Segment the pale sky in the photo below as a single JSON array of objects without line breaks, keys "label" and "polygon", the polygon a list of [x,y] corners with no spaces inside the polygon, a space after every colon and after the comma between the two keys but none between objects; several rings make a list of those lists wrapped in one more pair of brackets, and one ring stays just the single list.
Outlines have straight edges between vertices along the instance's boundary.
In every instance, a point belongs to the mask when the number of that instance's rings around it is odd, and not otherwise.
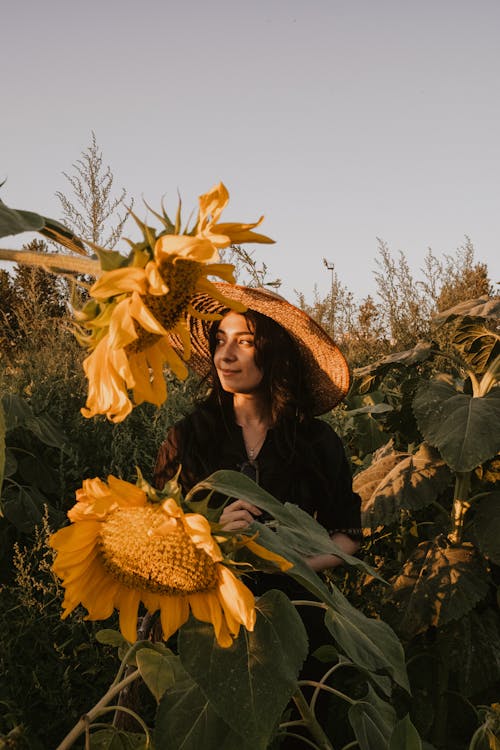
[{"label": "pale sky", "polygon": [[[1,2],[2,106],[0,121],[0,180],[8,179],[0,194],[7,205],[61,218],[55,191],[68,189],[63,175],[90,143],[92,129],[115,176],[116,189],[125,187],[136,200],[136,211],[145,217],[141,196],[158,209],[162,195],[174,214],[179,190],[186,208],[196,208],[197,196],[222,179],[232,196],[223,220],[249,221],[266,214],[261,230],[276,239],[276,245],[258,247],[256,257],[269,265],[270,275],[283,278],[282,293],[295,301],[294,288],[311,300],[314,283],[326,294],[331,278],[321,259],[333,262],[340,278],[359,299],[372,291],[378,237],[384,239],[394,254],[403,249],[416,272],[429,246],[435,254],[452,253],[470,236],[478,259],[488,263],[492,280],[499,280],[500,196],[500,2],[496,0],[249,0],[84,0],[22,0]],[[0,247],[19,247],[13,239],[3,238]]]}]

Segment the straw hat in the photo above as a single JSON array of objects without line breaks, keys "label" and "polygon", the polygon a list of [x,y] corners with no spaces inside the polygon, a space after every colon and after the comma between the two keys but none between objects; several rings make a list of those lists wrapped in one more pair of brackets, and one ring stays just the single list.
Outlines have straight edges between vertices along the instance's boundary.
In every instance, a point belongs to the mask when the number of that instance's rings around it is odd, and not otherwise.
[{"label": "straw hat", "polygon": [[[343,355],[330,337],[312,318],[277,294],[267,289],[237,286],[223,283],[214,283],[217,290],[227,298],[242,303],[245,307],[265,315],[284,327],[292,337],[297,345],[304,365],[307,380],[310,386],[313,398],[313,411],[317,415],[327,412],[340,402],[347,394],[350,384],[349,367]],[[208,336],[212,321],[207,321],[188,315],[187,322],[191,332],[192,349],[189,366],[201,375],[206,375],[210,369],[211,359],[208,342]],[[227,306],[206,294],[196,294],[191,303],[198,313],[221,313],[227,310]],[[179,342],[173,342],[178,346]]]}]

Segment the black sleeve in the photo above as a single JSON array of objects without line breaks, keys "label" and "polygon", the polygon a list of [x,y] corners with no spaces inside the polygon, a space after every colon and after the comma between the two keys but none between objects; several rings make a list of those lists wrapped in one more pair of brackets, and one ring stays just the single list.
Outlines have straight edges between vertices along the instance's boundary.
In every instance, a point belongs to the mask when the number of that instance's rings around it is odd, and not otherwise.
[{"label": "black sleeve", "polygon": [[318,489],[320,493],[316,507],[316,518],[330,533],[341,532],[357,540],[362,539],[360,507],[361,503],[359,495],[353,491],[351,471],[342,441],[336,433],[324,420],[314,420],[314,427],[311,433],[311,442],[316,460],[316,466],[319,473],[319,485]]}]

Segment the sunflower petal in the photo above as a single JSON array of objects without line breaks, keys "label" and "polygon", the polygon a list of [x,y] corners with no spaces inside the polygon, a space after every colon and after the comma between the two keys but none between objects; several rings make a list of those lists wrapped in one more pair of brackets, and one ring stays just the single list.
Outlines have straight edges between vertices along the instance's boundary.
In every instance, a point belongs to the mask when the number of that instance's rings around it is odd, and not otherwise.
[{"label": "sunflower petal", "polygon": [[182,596],[161,596],[161,603],[160,617],[164,640],[168,640],[187,620],[189,616],[189,605],[186,597]]}]

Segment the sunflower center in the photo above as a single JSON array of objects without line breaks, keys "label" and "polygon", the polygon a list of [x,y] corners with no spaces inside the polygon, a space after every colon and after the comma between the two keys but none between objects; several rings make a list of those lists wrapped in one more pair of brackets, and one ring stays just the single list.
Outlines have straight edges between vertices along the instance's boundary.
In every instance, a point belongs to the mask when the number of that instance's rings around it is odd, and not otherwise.
[{"label": "sunflower center", "polygon": [[[202,273],[204,264],[190,259],[178,258],[175,263],[171,260],[163,261],[159,267],[159,272],[169,289],[167,295],[143,295],[143,301],[154,316],[166,330],[171,330],[183,316],[196,290],[196,285]],[[126,351],[130,354],[142,351],[151,346],[160,339],[160,335],[145,331],[136,323],[138,338],[126,347]]]},{"label": "sunflower center", "polygon": [[101,558],[105,568],[113,577],[128,587],[163,594],[186,594],[207,591],[217,584],[217,566],[207,553],[195,545],[180,523],[172,530],[165,532],[159,528],[165,523],[166,517],[161,508],[144,506],[137,508],[120,509],[111,514],[102,524],[100,535],[100,546]]}]

